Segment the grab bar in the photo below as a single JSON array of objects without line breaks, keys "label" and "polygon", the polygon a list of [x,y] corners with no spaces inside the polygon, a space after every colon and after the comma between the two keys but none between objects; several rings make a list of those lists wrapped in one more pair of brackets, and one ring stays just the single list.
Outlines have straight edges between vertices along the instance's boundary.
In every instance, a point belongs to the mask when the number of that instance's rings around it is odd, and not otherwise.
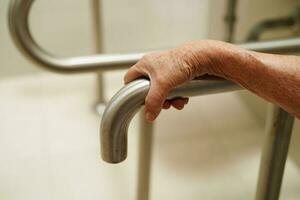
[{"label": "grab bar", "polygon": [[104,70],[122,69],[134,64],[145,54],[143,53],[117,54],[84,56],[80,57],[62,58],[58,56],[53,55],[42,48],[35,40],[32,35],[30,31],[29,24],[29,15],[32,4],[36,1],[32,0],[12,0],[10,4],[9,15],[9,28],[12,35],[15,43],[25,55],[29,58],[34,62],[38,62],[41,66],[49,70],[62,73],[67,73],[86,72]]},{"label": "grab bar", "polygon": [[[123,161],[127,155],[127,132],[129,124],[133,116],[142,105],[150,86],[149,80],[137,80],[125,86],[111,99],[106,108],[102,118],[100,132],[100,138],[102,157],[103,160],[110,163],[118,163]],[[178,87],[171,91],[168,98],[184,96],[194,96],[221,92],[232,91],[242,88],[228,81],[220,79],[213,80],[209,79],[207,80],[194,80]],[[253,50],[268,52],[273,52],[279,49],[284,49],[284,52],[291,51],[300,51],[300,39],[292,39],[292,40],[274,41],[245,44],[240,46]],[[290,45],[291,49],[286,48]],[[293,41],[296,43],[291,43]]]},{"label": "grab bar", "polygon": [[272,19],[267,19],[255,25],[251,28],[250,32],[247,36],[247,41],[258,41],[258,40],[264,32],[269,31],[280,28],[290,28],[290,29],[294,26],[299,25],[300,19],[300,6],[296,7],[290,15],[278,18]]},{"label": "grab bar", "polygon": [[[115,95],[108,104],[102,118],[100,132],[101,130],[101,139],[102,157],[104,161],[111,163],[118,163],[124,161],[127,155],[127,130],[131,120],[135,114],[143,104],[146,95],[150,87],[150,81],[146,79],[140,79],[132,82],[125,86],[117,93]],[[188,97],[218,93],[237,90],[242,88],[231,82],[222,79],[212,78],[214,79],[197,80],[193,80],[174,89],[169,93],[168,98],[172,99],[176,97],[184,96]]]},{"label": "grab bar", "polygon": [[[39,63],[39,65],[49,70],[62,73],[67,73],[86,72],[106,70],[122,69],[134,64],[145,54],[143,53],[115,54],[103,54],[87,56],[64,58],[53,55],[42,48],[34,39],[30,31],[29,24],[29,12],[35,0],[11,0],[9,12],[9,28],[14,40],[16,44],[21,50],[24,53],[33,61]],[[286,53],[300,49],[300,38],[295,38],[293,39],[288,39],[279,41],[257,42],[241,45],[242,47],[263,52],[269,52],[278,53],[276,52]]]}]

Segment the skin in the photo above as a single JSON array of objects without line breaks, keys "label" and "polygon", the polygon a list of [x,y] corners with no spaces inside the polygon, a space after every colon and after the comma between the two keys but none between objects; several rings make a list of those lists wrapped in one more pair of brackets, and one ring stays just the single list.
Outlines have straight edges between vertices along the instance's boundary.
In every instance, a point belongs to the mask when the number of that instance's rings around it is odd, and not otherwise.
[{"label": "skin", "polygon": [[231,44],[219,41],[209,40],[203,40],[186,43],[173,49],[165,51],[157,52],[145,55],[142,59],[129,69],[124,78],[125,85],[126,84],[140,77],[145,76],[150,78],[151,84],[150,89],[145,100],[145,109],[146,119],[150,122],[154,121],[164,107],[165,110],[172,106],[181,111],[188,102],[188,98],[175,99],[167,101],[165,100],[170,90],[179,85],[202,75],[208,74],[221,77],[234,82],[249,90],[268,101],[278,105],[295,116],[300,119],[300,57],[296,56],[278,55],[262,53],[247,50]]}]

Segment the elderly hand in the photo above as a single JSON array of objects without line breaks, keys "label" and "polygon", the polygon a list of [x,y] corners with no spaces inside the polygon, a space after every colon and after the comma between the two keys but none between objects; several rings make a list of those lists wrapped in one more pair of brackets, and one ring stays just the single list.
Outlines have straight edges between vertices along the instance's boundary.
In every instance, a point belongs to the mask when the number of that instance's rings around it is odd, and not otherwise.
[{"label": "elderly hand", "polygon": [[202,41],[190,42],[173,49],[166,51],[149,54],[145,56],[126,73],[124,80],[127,83],[141,76],[146,76],[150,78],[151,84],[150,89],[145,100],[146,112],[146,117],[148,121],[153,121],[158,115],[162,108],[169,108],[171,105],[178,109],[182,109],[189,99],[184,98],[169,101],[165,101],[169,91],[173,88],[196,77],[206,74],[218,76],[232,81],[240,85],[267,100],[280,106],[300,119],[300,56],[277,55],[261,53],[250,51],[228,43],[218,41],[206,40]]},{"label": "elderly hand", "polygon": [[166,101],[165,100],[170,90],[175,87],[198,76],[208,73],[208,69],[213,63],[216,46],[224,45],[222,42],[210,41],[204,40],[206,41],[200,41],[187,43],[171,50],[153,53],[145,55],[143,58],[132,67],[128,71],[124,78],[125,84],[143,76],[150,78],[151,84],[150,89],[145,100],[145,105],[146,119],[151,122],[158,116],[162,108],[168,109],[171,105],[177,109],[181,110],[188,101],[188,98],[183,98]]}]

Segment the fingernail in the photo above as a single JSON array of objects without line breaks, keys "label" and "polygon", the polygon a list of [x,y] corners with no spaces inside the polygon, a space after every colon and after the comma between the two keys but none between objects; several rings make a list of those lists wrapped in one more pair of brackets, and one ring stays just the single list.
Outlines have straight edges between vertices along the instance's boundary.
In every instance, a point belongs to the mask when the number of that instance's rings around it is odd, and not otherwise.
[{"label": "fingernail", "polygon": [[155,117],[152,113],[148,112],[147,111],[146,116],[147,121],[152,122],[155,120]]}]

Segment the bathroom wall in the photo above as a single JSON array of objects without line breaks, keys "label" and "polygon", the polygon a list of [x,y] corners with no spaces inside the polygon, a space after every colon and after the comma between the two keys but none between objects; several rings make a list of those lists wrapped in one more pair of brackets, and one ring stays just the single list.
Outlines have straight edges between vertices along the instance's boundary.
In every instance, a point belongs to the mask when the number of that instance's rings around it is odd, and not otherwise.
[{"label": "bathroom wall", "polygon": [[[150,1],[144,0],[126,0],[122,1],[114,0],[103,0],[101,4],[102,30],[103,52],[108,53],[134,52],[158,50],[173,47],[187,41],[207,38],[208,34],[208,27],[209,23],[208,18],[210,4],[208,0],[193,0],[181,1],[167,0],[163,1],[157,0]],[[122,84],[123,76],[125,71],[104,72],[104,79],[108,81],[112,80],[121,86]]]},{"label": "bathroom wall", "polygon": [[104,0],[102,4],[102,16],[104,16],[104,47],[107,52],[114,52],[153,49],[170,47],[177,44],[190,40],[201,39],[207,37],[207,30],[208,20],[207,20],[209,1],[205,0],[197,0],[179,1],[169,0],[163,1],[155,0],[151,1],[131,0],[120,1],[112,0]]}]

